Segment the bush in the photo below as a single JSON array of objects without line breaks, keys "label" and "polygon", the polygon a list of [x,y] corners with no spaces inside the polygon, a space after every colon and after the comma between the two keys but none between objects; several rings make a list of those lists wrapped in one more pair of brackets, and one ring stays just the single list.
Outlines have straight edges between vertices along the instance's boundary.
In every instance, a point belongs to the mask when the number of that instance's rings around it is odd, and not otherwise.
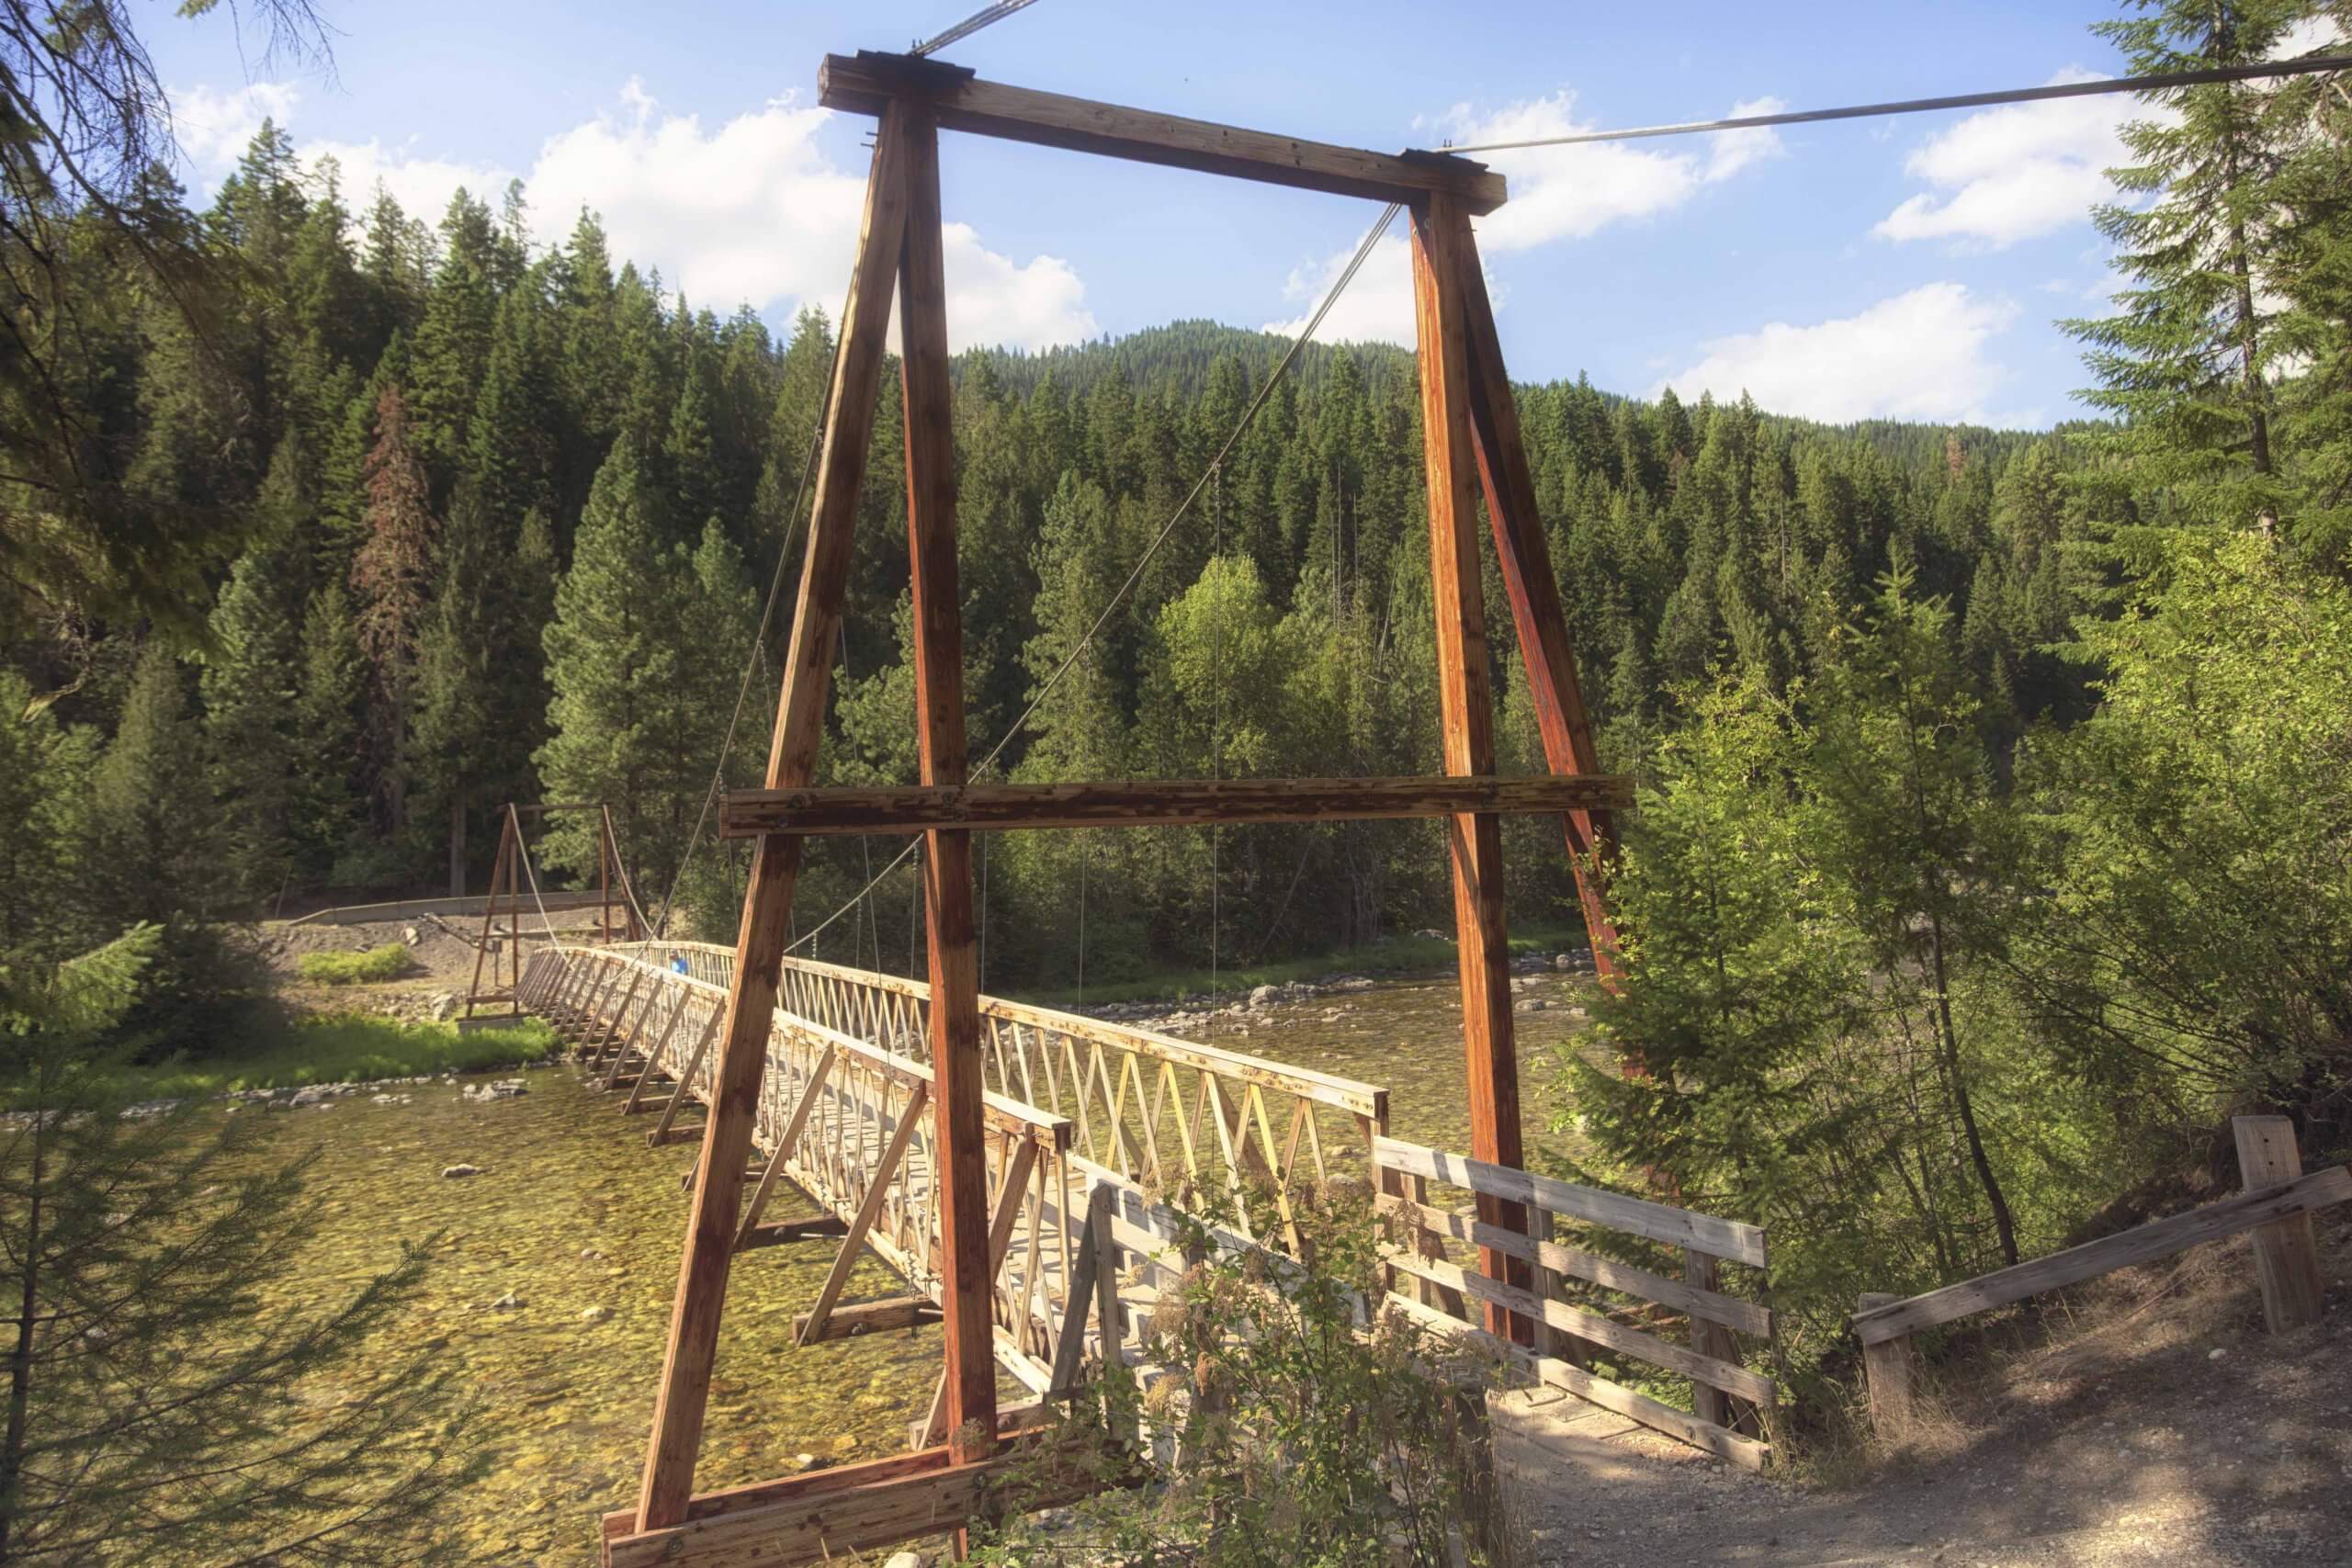
[{"label": "bush", "polygon": [[303,979],[318,984],[332,986],[389,982],[413,973],[417,965],[406,946],[397,942],[385,944],[362,952],[322,952],[303,955],[299,965]]},{"label": "bush", "polygon": [[1468,1457],[1484,1437],[1463,1420],[1495,1371],[1392,1311],[1363,1323],[1362,1303],[1382,1300],[1381,1226],[1361,1185],[1334,1182],[1321,1191],[1290,1193],[1298,1240],[1285,1247],[1279,1215],[1251,1204],[1266,1248],[1219,1253],[1213,1231],[1193,1220],[1177,1251],[1201,1258],[1159,1297],[1143,1360],[1158,1370],[1140,1391],[1126,1366],[1107,1369],[1079,1410],[1105,1410],[1110,1431],[1148,1427],[1152,1453],[1129,1459],[1114,1442],[1102,1445],[1106,1472],[1144,1470],[1143,1486],[1105,1491],[1042,1523],[1014,1514],[974,1560],[986,1564],[1123,1563],[1216,1568],[1331,1568],[1373,1562],[1439,1568],[1465,1547],[1471,1562],[1490,1563],[1470,1535],[1506,1540],[1487,1463]]}]

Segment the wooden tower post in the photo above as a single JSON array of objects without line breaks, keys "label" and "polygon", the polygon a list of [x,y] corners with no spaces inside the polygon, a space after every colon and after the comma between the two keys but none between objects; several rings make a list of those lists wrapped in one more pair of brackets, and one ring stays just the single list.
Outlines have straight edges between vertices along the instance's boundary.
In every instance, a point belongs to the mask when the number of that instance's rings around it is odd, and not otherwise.
[{"label": "wooden tower post", "polygon": [[[1435,192],[1414,207],[1413,254],[1443,761],[1449,775],[1492,775],[1495,764],[1471,427],[1470,340],[1464,269],[1476,267],[1475,254],[1465,254],[1468,220],[1453,196]],[[1469,812],[1448,819],[1474,1158],[1518,1168],[1523,1162],[1498,816]],[[1524,1235],[1524,1206],[1479,1193],[1477,1213],[1483,1223]],[[1532,1284],[1527,1261],[1488,1247],[1481,1250],[1484,1272],[1523,1289]],[[1532,1345],[1534,1324],[1488,1303],[1489,1330]]]},{"label": "wooden tower post", "polygon": [[[936,1124],[933,1160],[943,1250],[945,1417],[951,1449],[957,1461],[985,1458],[994,1444],[996,1410],[983,1091],[969,832],[933,830],[925,835],[923,871],[931,998],[929,1026]],[[924,102],[904,109],[908,208],[900,275],[902,380],[921,782],[927,786],[967,783],[954,462],[935,111]]]},{"label": "wooden tower post", "polygon": [[[713,1093],[695,1176],[693,1202],[638,1510],[640,1531],[680,1524],[692,1492],[722,1307],[801,852],[797,835],[772,832],[755,841]],[[766,775],[772,788],[807,785],[814,773],[851,552],[856,501],[865,468],[893,284],[899,270],[907,216],[904,110],[895,104],[885,108],[877,133],[856,263],[844,315],[813,497],[809,532]]]}]

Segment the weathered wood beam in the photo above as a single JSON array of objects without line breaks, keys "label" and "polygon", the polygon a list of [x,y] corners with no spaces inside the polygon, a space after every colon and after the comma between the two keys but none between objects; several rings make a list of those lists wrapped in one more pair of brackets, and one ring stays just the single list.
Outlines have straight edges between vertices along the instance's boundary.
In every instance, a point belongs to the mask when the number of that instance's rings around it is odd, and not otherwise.
[{"label": "weathered wood beam", "polygon": [[826,1215],[810,1218],[748,1226],[739,1237],[737,1251],[744,1251],[817,1239],[842,1237],[847,1234],[849,1224],[837,1216]]},{"label": "weathered wood beam", "polygon": [[1516,815],[1549,815],[1631,806],[1634,784],[1627,776],[1590,774],[1571,776],[1121,780],[1035,784],[978,784],[734,791],[724,795],[719,814],[723,836],[748,837],[775,832],[828,835],[925,832],[944,827],[988,830],[1422,818],[1472,812]]},{"label": "weathered wood beam", "polygon": [[2267,1187],[1962,1282],[1855,1314],[1851,1320],[1866,1347],[2066,1286],[2120,1269],[2167,1257],[2189,1247],[2352,1199],[2352,1167],[2328,1168],[2282,1186]]},{"label": "weathered wood beam", "polygon": [[636,1529],[633,1511],[605,1516],[602,1545],[604,1568],[795,1568],[801,1564],[832,1562],[938,1531],[991,1504],[1042,1508],[1062,1505],[1143,1477],[1103,1477],[1098,1464],[1060,1461],[1054,1434],[1035,1428],[1036,1411],[1027,1406],[999,1423],[1003,1447],[989,1461],[955,1464],[945,1446],[694,1497],[682,1506],[679,1524],[650,1531]]},{"label": "weathered wood beam", "polygon": [[941,1321],[942,1306],[926,1296],[905,1294],[836,1307],[816,1333],[808,1335],[808,1314],[796,1314],[793,1325],[796,1342],[804,1345],[858,1337],[867,1334],[906,1329]]},{"label": "weathered wood beam", "polygon": [[[751,1149],[803,841],[795,836],[773,835],[758,840],[749,878],[707,1120],[638,1509],[641,1531],[680,1524],[692,1493],[737,1225],[744,1165]],[[881,116],[854,272],[842,320],[813,497],[808,536],[765,779],[770,788],[805,785],[814,775],[874,413],[906,214],[902,117],[893,110]]]},{"label": "weathered wood beam", "polygon": [[876,115],[892,99],[921,98],[930,103],[944,129],[1299,188],[1385,201],[1411,202],[1442,191],[1475,216],[1491,212],[1508,199],[1505,176],[1468,158],[1437,152],[1379,153],[980,80],[965,69],[904,55],[862,51],[854,56],[827,55],[819,71],[819,101],[826,108]]},{"label": "weathered wood beam", "polygon": [[[1471,426],[1489,524],[1547,764],[1556,775],[1590,774],[1600,769],[1561,597],[1540,514],[1521,426],[1468,216],[1456,212],[1452,220],[1467,337]],[[1616,933],[1605,905],[1605,877],[1614,859],[1616,840],[1611,810],[1632,807],[1630,799],[1570,808],[1565,815],[1566,843],[1600,978],[1610,982],[1616,973]]]},{"label": "weathered wood beam", "polygon": [[843,1243],[809,1313],[797,1319],[797,1343],[806,1344],[822,1337],[826,1320],[842,1293],[865,1237],[879,1216],[912,1137],[928,1105],[928,1090],[918,1086],[902,1111],[888,1144],[869,1177],[865,1195],[844,1235]]},{"label": "weathered wood beam", "polygon": [[[996,1399],[984,1098],[970,838],[961,829],[928,832],[922,863],[931,999],[927,1021],[933,1084],[933,1196],[939,1235],[948,1439],[959,1461],[981,1461],[994,1447]],[[926,98],[909,107],[906,163],[909,208],[900,265],[901,362],[919,770],[925,785],[962,787],[967,770],[957,555],[956,491],[935,104]]]},{"label": "weathered wood beam", "polygon": [[[1481,549],[1476,528],[1468,334],[1461,239],[1469,231],[1457,199],[1435,194],[1414,210],[1412,250],[1443,761],[1450,774],[1478,777],[1495,773]],[[1473,1154],[1497,1166],[1520,1167],[1523,1156],[1498,816],[1472,811],[1451,818],[1450,844]],[[1532,1288],[1533,1273],[1527,1260],[1489,1247],[1480,1253],[1485,1274],[1521,1292]],[[1476,1201],[1479,1220],[1505,1231],[1527,1232],[1524,1206],[1482,1192]],[[1521,1344],[1532,1343],[1535,1324],[1488,1300],[1488,1328]]]}]

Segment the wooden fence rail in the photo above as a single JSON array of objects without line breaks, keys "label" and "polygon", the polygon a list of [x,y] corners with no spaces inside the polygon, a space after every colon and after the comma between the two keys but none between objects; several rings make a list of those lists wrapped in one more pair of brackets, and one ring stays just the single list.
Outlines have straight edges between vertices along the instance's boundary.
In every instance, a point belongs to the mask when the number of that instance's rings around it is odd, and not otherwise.
[{"label": "wooden fence rail", "polygon": [[[1739,1335],[1769,1339],[1774,1328],[1769,1305],[1722,1289],[1721,1264],[1754,1269],[1758,1292],[1768,1258],[1765,1231],[1759,1228],[1380,1136],[1373,1141],[1383,1211],[1396,1218],[1406,1241],[1388,1249],[1393,1281],[1388,1306],[1442,1334],[1476,1342],[1527,1375],[1752,1470],[1761,1468],[1770,1454],[1751,1411],[1778,1404],[1778,1385],[1740,1359]],[[1565,1224],[1635,1236],[1681,1254],[1685,1276],[1679,1280],[1558,1241],[1554,1227]],[[1691,1381],[1694,1410],[1686,1412],[1593,1372],[1584,1361],[1593,1349],[1640,1361]],[[1530,1219],[1525,1234],[1497,1226],[1430,1195],[1430,1182],[1523,1206]],[[1448,1244],[1500,1253],[1533,1265],[1532,1288],[1507,1283],[1448,1256]],[[1684,1339],[1676,1341],[1657,1309],[1686,1319]],[[1624,1296],[1643,1304],[1640,1327],[1625,1323]],[[1471,1303],[1490,1303],[1498,1311],[1484,1315]]]},{"label": "wooden fence rail", "polygon": [[1864,1294],[1851,1318],[1864,1348],[1872,1423],[1883,1438],[1900,1438],[1910,1427],[1917,1362],[1909,1339],[1917,1332],[2250,1230],[2255,1231],[2255,1250],[2267,1325],[2274,1334],[2317,1320],[2322,1309],[2321,1280],[2310,1216],[2313,1211],[2352,1199],[2352,1168],[2337,1166],[2304,1176],[2290,1123],[2285,1118],[2247,1116],[2233,1119],[2244,1189],[2238,1196],[1906,1299],[1880,1293]]}]

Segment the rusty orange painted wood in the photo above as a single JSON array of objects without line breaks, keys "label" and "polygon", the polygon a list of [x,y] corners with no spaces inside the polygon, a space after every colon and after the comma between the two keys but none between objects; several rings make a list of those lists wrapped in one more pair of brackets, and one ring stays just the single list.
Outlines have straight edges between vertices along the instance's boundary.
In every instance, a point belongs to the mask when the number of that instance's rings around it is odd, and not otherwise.
[{"label": "rusty orange painted wood", "polygon": [[[1478,776],[1495,772],[1480,550],[1476,527],[1468,339],[1461,242],[1467,221],[1454,199],[1435,194],[1414,213],[1413,254],[1443,758],[1448,773]],[[1473,1156],[1492,1164],[1517,1168],[1523,1163],[1498,818],[1489,812],[1453,816],[1449,829]],[[1532,1288],[1532,1269],[1524,1259],[1486,1247],[1480,1262],[1487,1277],[1521,1289]],[[1480,1193],[1477,1214],[1485,1224],[1525,1233],[1524,1206]],[[1534,1322],[1491,1301],[1487,1304],[1490,1329],[1522,1345],[1533,1342]]]}]

